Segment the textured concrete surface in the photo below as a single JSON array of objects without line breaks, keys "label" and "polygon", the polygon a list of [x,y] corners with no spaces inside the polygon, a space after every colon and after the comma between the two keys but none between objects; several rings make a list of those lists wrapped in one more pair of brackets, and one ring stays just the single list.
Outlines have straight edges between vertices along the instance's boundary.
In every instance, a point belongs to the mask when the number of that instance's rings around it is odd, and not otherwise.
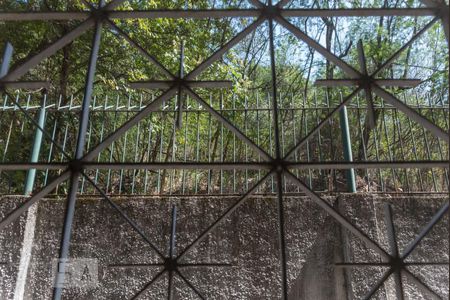
[{"label": "textured concrete surface", "polygon": [[[182,261],[188,263],[230,263],[230,267],[198,268],[183,268],[181,273],[208,299],[280,299],[280,275],[277,230],[276,198],[270,197],[254,197],[249,199],[202,242],[188,252]],[[352,235],[342,228],[319,207],[306,197],[286,197],[286,235],[290,299],[360,299],[371,287],[381,275],[379,267],[345,271],[336,269],[334,264],[343,260],[363,262],[379,261],[379,257]],[[71,258],[96,259],[98,267],[96,286],[87,288],[71,287],[64,290],[64,299],[129,299],[152,279],[161,269],[157,267],[115,268],[110,264],[160,263],[155,253],[146,243],[105,200],[94,198],[78,199],[70,254]],[[158,198],[121,197],[113,199],[165,255],[168,251],[171,207],[174,203],[178,206],[177,249],[178,254],[222,213],[236,201],[237,197]],[[414,196],[367,195],[357,194],[328,198],[344,215],[387,250],[387,239],[383,215],[383,203],[388,202],[392,204],[395,225],[398,232],[399,249],[403,250],[449,196],[424,197]],[[26,285],[26,299],[50,299],[52,291],[52,261],[57,257],[65,205],[64,200],[46,199],[39,202],[31,262]],[[0,299],[12,299],[22,239],[25,215],[0,233],[0,260],[8,261],[9,265],[1,266]],[[446,216],[410,257],[412,261],[448,261],[448,217]],[[446,299],[448,295],[448,267],[422,267],[410,270]],[[165,274],[147,289],[141,299],[162,299],[166,298],[167,278]],[[181,279],[175,278],[175,299],[199,299]],[[22,197],[0,197],[0,217],[21,203]],[[376,295],[376,299],[395,299],[394,285],[389,280]],[[425,299],[413,284],[405,283],[407,299]]]}]

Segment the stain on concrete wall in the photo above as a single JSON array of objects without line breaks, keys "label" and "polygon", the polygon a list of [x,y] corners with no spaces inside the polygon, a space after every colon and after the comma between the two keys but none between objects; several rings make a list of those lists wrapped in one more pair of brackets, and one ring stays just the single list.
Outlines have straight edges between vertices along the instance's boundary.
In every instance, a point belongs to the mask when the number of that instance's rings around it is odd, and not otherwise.
[{"label": "stain on concrete wall", "polygon": [[[207,299],[280,299],[280,275],[277,230],[276,199],[272,197],[255,197],[249,199],[202,241],[186,253],[181,263],[225,263],[231,265],[218,267],[185,267],[180,270],[187,280]],[[342,261],[379,261],[380,258],[355,237],[342,228],[319,207],[306,197],[286,197],[286,242],[288,250],[288,277],[291,299],[360,299],[381,275],[379,268],[336,270],[334,263]],[[114,264],[151,264],[162,262],[160,258],[145,241],[105,200],[94,198],[78,199],[74,224],[70,258],[93,259],[97,264],[96,284],[87,288],[72,286],[64,290],[64,299],[129,299],[144,287],[162,268],[157,266],[146,266],[127,268],[110,266]],[[163,255],[168,254],[172,204],[178,207],[177,237],[177,251],[178,255],[239,198],[235,197],[199,197],[193,198],[161,197],[122,197],[113,199]],[[411,196],[394,197],[358,194],[327,198],[349,219],[384,248],[388,248],[382,209],[384,201],[392,204],[400,249],[404,248],[430,219],[448,197],[444,196],[429,197]],[[57,257],[65,206],[64,200],[47,199],[39,201],[31,262],[27,277],[25,299],[50,299],[53,285],[52,264]],[[9,261],[9,265],[1,266],[0,299],[11,299],[14,292],[16,273],[23,240],[24,216],[0,233],[0,260]],[[434,260],[448,261],[448,218],[446,216],[410,257],[415,260],[426,261]],[[431,267],[412,271],[444,298],[448,298],[448,267]],[[167,276],[163,275],[142,294],[142,299],[165,299],[167,291]],[[174,282],[176,288],[175,299],[198,299],[192,289],[177,276]],[[19,197],[2,197],[0,201],[0,217],[24,200]],[[376,299],[395,299],[394,285],[389,280],[376,295]],[[426,299],[414,286],[406,283],[407,299]]]}]

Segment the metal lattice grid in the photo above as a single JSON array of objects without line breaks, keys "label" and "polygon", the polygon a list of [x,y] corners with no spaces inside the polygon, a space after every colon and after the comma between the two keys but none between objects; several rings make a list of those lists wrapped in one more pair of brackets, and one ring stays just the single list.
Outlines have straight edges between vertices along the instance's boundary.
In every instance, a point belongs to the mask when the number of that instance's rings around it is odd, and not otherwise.
[{"label": "metal lattice grid", "polygon": [[[283,300],[288,296],[283,191],[284,181],[291,182],[348,230],[359,238],[382,257],[389,270],[382,279],[367,295],[369,299],[390,275],[394,274],[398,288],[398,297],[402,299],[401,273],[411,279],[411,274],[403,268],[403,258],[409,254],[447,212],[448,202],[443,206],[402,255],[398,255],[394,230],[389,230],[391,252],[387,252],[333,207],[293,173],[296,166],[308,165],[303,161],[291,161],[293,154],[326,124],[335,113],[341,112],[350,101],[361,91],[365,92],[369,117],[373,114],[372,92],[449,145],[449,135],[444,130],[380,86],[408,86],[417,84],[416,80],[375,79],[375,75],[394,62],[397,57],[435,23],[441,21],[448,41],[449,27],[449,6],[443,1],[423,1],[426,8],[315,9],[311,8],[293,9],[286,8],[290,1],[283,0],[275,4],[264,4],[256,0],[249,1],[254,7],[249,9],[215,9],[193,10],[189,9],[136,11],[115,10],[126,0],[113,0],[107,4],[101,0],[97,7],[84,0],[89,11],[71,12],[0,12],[0,21],[33,21],[80,20],[80,24],[39,53],[33,56],[13,69],[9,70],[12,51],[11,45],[6,46],[0,74],[0,83],[3,88],[32,88],[46,86],[46,82],[26,82],[17,80],[38,64],[90,29],[94,31],[82,106],[75,155],[70,155],[55,143],[67,159],[66,163],[10,163],[2,164],[2,170],[64,168],[61,174],[31,196],[25,203],[8,214],[0,223],[0,231],[17,218],[35,203],[44,197],[62,182],[69,181],[69,187],[62,242],[60,249],[58,272],[53,298],[61,300],[65,266],[68,256],[75,205],[81,178],[89,183],[115,208],[120,210],[102,189],[84,172],[89,169],[108,168],[155,168],[150,164],[109,163],[101,164],[93,162],[100,153],[131,128],[160,107],[162,103],[178,95],[177,115],[176,120],[178,128],[182,126],[183,96],[188,96],[200,105],[261,157],[262,161],[257,163],[218,163],[196,162],[192,164],[177,162],[157,166],[162,169],[184,168],[251,169],[263,170],[267,173],[187,248],[179,254],[178,259],[201,241],[265,182],[271,175],[275,177],[277,189],[281,278]],[[205,81],[197,79],[204,71],[228,51],[265,22],[269,23],[268,30],[271,73],[271,104],[274,142],[274,154],[268,153],[213,107],[194,90],[199,87],[230,86],[228,81]],[[353,90],[289,151],[283,155],[281,144],[280,116],[275,55],[274,30],[275,23],[284,28],[342,70],[350,78],[343,80],[322,81],[318,84],[330,86],[354,86]],[[137,88],[161,88],[165,91],[97,145],[85,154],[87,132],[93,89],[93,81],[96,70],[101,36],[104,26],[120,34],[171,80],[161,81],[134,82],[131,86]],[[419,30],[397,51],[369,76],[367,71],[362,43],[359,44],[360,71],[354,68],[322,46],[287,19],[297,17],[318,17],[377,16],[382,15],[411,16],[434,16],[431,22]],[[181,64],[178,74],[173,74],[128,35],[115,25],[114,19],[159,18],[226,18],[251,17],[257,19],[191,71],[184,74],[183,66],[184,54],[180,57]],[[351,171],[356,167],[366,168],[370,162],[359,164],[346,161],[326,166],[336,169],[345,169]],[[412,277],[417,286],[433,296],[437,296],[428,286],[419,279]],[[35,124],[47,138],[54,142],[52,138],[39,124]],[[121,211],[127,221],[136,231],[141,230]],[[448,167],[448,161],[437,162],[439,167]],[[436,163],[430,161],[424,163],[427,167]],[[391,213],[388,207],[387,216],[391,220]],[[173,295],[169,284],[169,298]],[[373,164],[382,167],[382,162]]]}]

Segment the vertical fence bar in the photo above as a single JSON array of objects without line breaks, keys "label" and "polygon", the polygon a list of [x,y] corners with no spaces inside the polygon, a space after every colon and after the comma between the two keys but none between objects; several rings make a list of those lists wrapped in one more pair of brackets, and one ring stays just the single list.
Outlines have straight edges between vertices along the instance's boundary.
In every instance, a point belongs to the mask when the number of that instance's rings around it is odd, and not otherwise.
[{"label": "vertical fence bar", "polygon": [[[308,117],[306,95],[305,93],[303,100],[303,109],[304,107],[303,113],[304,119],[303,117],[304,124],[304,128],[305,136],[309,133],[308,128],[308,120],[307,115]],[[312,189],[313,187],[312,177],[312,173],[311,169],[308,169],[308,175],[307,180],[309,188]],[[307,162],[310,162],[310,145],[309,138],[306,142],[306,152]]]},{"label": "vertical fence bar", "polygon": [[[225,162],[224,161],[224,129],[223,122],[220,122],[220,127],[221,133],[220,131],[221,143],[221,153],[220,155],[221,159],[221,163]],[[222,168],[220,171],[220,194],[223,194],[224,174]],[[223,93],[221,90],[220,95],[220,112],[223,116],[224,101],[223,100]]]},{"label": "vertical fence bar", "polygon": [[[211,128],[212,118],[211,114],[208,114],[208,139],[207,146],[208,162],[211,162],[211,143],[212,135]],[[211,169],[208,169],[207,174],[207,194],[210,194],[211,190],[211,180],[212,174]],[[210,92],[209,103],[211,107],[212,105],[212,96]]]},{"label": "vertical fence bar", "polygon": [[[186,108],[184,111],[185,116],[185,120],[184,125],[185,123],[184,132],[184,137],[183,154],[184,162],[187,162],[187,135],[189,124],[188,112],[189,110],[189,98],[187,95],[185,98],[185,102]],[[182,192],[183,196],[185,194],[186,186],[186,170],[184,169],[181,171],[182,175]]]},{"label": "vertical fence bar", "polygon": [[[43,132],[39,129],[42,128],[43,130],[45,126],[46,114],[46,96],[45,94],[42,102],[40,110],[39,108],[38,118],[37,122],[40,127],[41,128],[36,128],[32,151],[30,162],[33,163],[38,162],[42,142]],[[34,185],[36,174],[36,169],[30,169],[27,173],[26,181],[25,185],[24,194],[28,196],[32,193]]]},{"label": "vertical fence bar", "polygon": [[[361,118],[361,109],[359,105],[359,99],[357,94],[356,96],[356,111],[358,127],[358,133],[360,137],[360,149],[362,148],[363,155],[364,161],[367,161],[367,151],[365,143],[362,125]],[[364,169],[366,182],[367,182],[367,192],[370,192],[370,188],[373,183],[370,177],[370,173],[369,173],[368,169]],[[360,159],[360,150],[358,150],[358,159]]]},{"label": "vertical fence bar", "polygon": [[[347,107],[343,106],[341,110],[339,111],[339,115],[341,131],[344,156],[345,161],[349,162],[353,161],[352,151],[352,147],[350,133],[348,120]],[[356,193],[355,173],[353,168],[346,170],[347,191],[351,193]]]}]

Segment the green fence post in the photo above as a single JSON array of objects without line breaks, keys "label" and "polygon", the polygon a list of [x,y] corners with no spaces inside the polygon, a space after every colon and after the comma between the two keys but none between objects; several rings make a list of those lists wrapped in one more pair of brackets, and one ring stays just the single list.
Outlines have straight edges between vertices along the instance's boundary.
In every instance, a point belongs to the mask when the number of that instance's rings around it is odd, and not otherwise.
[{"label": "green fence post", "polygon": [[[41,128],[36,128],[36,131],[32,151],[30,162],[33,163],[38,162],[40,150],[42,142],[43,133],[41,129],[44,129],[45,124],[46,110],[46,94],[45,96],[42,105],[39,111],[38,119],[38,123]],[[36,175],[36,169],[30,169],[27,173],[25,188],[25,195],[29,195],[32,193]]]},{"label": "green fence post", "polygon": [[[344,107],[339,111],[340,123],[342,138],[344,157],[347,162],[353,162],[352,153],[352,148],[348,121],[347,110],[346,106],[342,106]],[[353,168],[346,170],[347,191],[352,193],[356,192],[355,174]]]}]

